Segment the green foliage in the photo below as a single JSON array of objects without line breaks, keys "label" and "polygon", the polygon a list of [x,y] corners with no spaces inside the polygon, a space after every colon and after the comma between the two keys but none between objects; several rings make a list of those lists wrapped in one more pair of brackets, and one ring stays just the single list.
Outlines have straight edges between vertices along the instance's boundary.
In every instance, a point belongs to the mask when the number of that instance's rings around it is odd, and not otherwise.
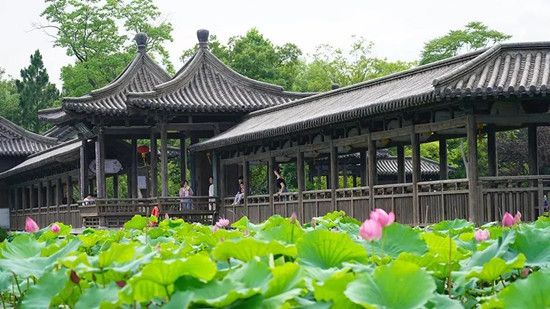
[{"label": "green foliage", "polygon": [[97,89],[114,80],[123,70],[136,53],[132,39],[137,32],[145,32],[149,36],[148,49],[151,55],[161,58],[161,62],[173,73],[173,68],[170,62],[167,50],[163,47],[163,43],[172,40],[171,34],[172,28],[171,24],[161,20],[161,13],[151,0],[125,0],[121,1],[109,0],[104,1],[88,0],[83,1],[71,0],[45,0],[47,7],[40,15],[46,19],[47,24],[41,24],[37,27],[44,30],[54,38],[54,46],[64,48],[68,56],[75,57],[75,63],[62,68],[63,91],[66,96],[80,96],[86,94],[92,89]]},{"label": "green foliage", "polygon": [[0,116],[1,116],[13,122],[18,122],[18,118],[19,108],[18,110],[19,102],[19,95],[17,92],[17,87],[15,86],[15,82],[11,77],[6,79],[4,77],[5,72],[4,69],[0,68]]},{"label": "green foliage", "polygon": [[358,236],[359,223],[339,210],[314,219],[316,226],[304,228],[287,218],[273,216],[264,222],[255,225],[245,218],[233,223],[231,229],[222,229],[212,232],[213,227],[179,220],[161,220],[156,228],[147,228],[148,218],[137,216],[127,222],[123,230],[86,230],[76,237],[66,233],[68,227],[60,223],[61,233],[49,233],[48,226],[34,234],[18,233],[11,240],[0,243],[0,300],[5,307],[38,308],[58,307],[77,308],[201,308],[205,307],[226,308],[457,308],[546,308],[550,303],[545,289],[548,284],[550,259],[547,242],[550,225],[545,219],[508,228],[496,226],[488,227],[492,238],[479,244],[473,239],[474,225],[464,220],[444,221],[425,228],[413,228],[395,223],[384,228],[382,238],[377,242],[366,242]]},{"label": "green foliage", "polygon": [[445,35],[431,40],[426,43],[421,53],[421,58],[420,63],[421,65],[448,58],[458,55],[461,51],[471,51],[485,47],[490,44],[494,44],[511,38],[511,36],[496,30],[489,29],[483,22],[474,21],[467,24],[464,29],[458,30],[451,30]]},{"label": "green foliage", "polygon": [[0,227],[0,242],[2,242],[8,237],[8,233],[5,229]]},{"label": "green foliage", "polygon": [[16,80],[15,83],[19,97],[19,107],[17,115],[17,123],[27,129],[37,133],[45,131],[48,127],[36,117],[38,110],[52,107],[58,105],[59,93],[55,85],[49,82],[49,77],[44,66],[41,53],[37,49],[34,54],[30,56],[30,63],[29,67],[25,68],[20,71],[21,75],[21,80]]}]

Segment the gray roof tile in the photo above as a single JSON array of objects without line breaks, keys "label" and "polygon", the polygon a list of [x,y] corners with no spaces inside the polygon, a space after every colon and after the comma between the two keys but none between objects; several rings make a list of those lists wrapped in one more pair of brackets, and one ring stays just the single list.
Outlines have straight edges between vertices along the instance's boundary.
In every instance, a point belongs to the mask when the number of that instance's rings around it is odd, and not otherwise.
[{"label": "gray roof tile", "polygon": [[0,156],[26,156],[41,151],[45,150],[58,144],[57,139],[40,135],[26,130],[22,128],[2,117],[0,117]]}]

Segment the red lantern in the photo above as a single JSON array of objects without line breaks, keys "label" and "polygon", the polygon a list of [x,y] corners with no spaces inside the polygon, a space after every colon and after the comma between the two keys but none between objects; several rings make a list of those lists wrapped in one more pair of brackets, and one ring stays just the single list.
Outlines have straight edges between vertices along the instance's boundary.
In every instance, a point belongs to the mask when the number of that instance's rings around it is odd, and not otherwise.
[{"label": "red lantern", "polygon": [[145,161],[146,156],[150,151],[149,152],[149,147],[146,145],[142,145],[138,147],[137,148],[138,153],[140,153],[144,163],[144,165],[146,164]]}]

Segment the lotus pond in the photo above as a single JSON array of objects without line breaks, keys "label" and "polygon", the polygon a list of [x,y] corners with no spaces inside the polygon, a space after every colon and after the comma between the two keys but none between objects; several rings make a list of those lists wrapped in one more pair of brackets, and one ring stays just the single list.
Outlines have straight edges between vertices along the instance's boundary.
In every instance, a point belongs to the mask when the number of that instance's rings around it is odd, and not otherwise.
[{"label": "lotus pond", "polygon": [[187,223],[180,219],[166,219],[152,225],[158,219],[136,216],[120,230],[85,230],[79,235],[71,235],[69,226],[58,223],[32,233],[13,233],[0,246],[0,294],[3,308],[213,308],[510,308],[544,308],[550,306],[550,218],[542,217],[535,222],[502,227],[500,222],[483,226],[483,239],[475,240],[479,229],[465,220],[446,221],[423,228],[413,228],[396,223],[385,226],[378,240],[367,241],[362,237],[361,222],[345,216],[342,212],[333,212],[304,225],[292,218],[273,216],[261,224],[253,224],[245,218],[231,224],[224,222],[218,227]]}]

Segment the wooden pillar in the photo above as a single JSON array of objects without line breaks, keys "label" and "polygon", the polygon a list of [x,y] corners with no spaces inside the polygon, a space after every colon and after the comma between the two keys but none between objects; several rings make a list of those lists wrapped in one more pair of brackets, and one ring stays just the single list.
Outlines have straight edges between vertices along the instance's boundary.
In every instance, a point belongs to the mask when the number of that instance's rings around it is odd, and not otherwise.
[{"label": "wooden pillar", "polygon": [[106,192],[105,169],[105,162],[104,139],[104,135],[103,128],[104,127],[100,126],[97,135],[97,139],[95,145],[96,167],[96,180],[97,198],[106,198]]},{"label": "wooden pillar", "polygon": [[347,188],[348,187],[347,180],[347,175],[348,173],[347,166],[346,162],[344,162],[342,170],[343,178],[342,176],[343,180],[343,188]]},{"label": "wooden pillar", "polygon": [[270,206],[271,211],[271,215],[275,214],[274,201],[275,185],[276,185],[275,181],[276,181],[274,173],[275,165],[275,160],[272,156],[270,151],[269,150],[268,169],[268,190]]},{"label": "wooden pillar", "polygon": [[397,145],[397,167],[398,165],[397,174],[398,177],[397,182],[400,183],[406,183],[405,164],[405,155],[404,146],[400,144],[401,145]]},{"label": "wooden pillar", "polygon": [[219,196],[220,191],[219,193],[220,176],[219,177],[220,171],[220,163],[219,156],[218,152],[213,151],[212,154],[212,175],[214,187],[214,196]]},{"label": "wooden pillar", "polygon": [[67,176],[67,205],[69,205],[73,204],[74,201],[74,197],[73,182],[71,175]]},{"label": "wooden pillar", "polygon": [[321,179],[322,175],[321,174],[321,170],[320,166],[316,165],[316,169],[317,183],[317,190],[321,190],[322,188],[322,184],[320,183],[322,183]]},{"label": "wooden pillar", "polygon": [[[193,189],[193,190],[197,191],[197,168],[198,162],[197,157],[198,153],[195,152],[190,154],[190,184]],[[197,137],[192,135],[190,138],[191,145],[195,144],[199,141]]]},{"label": "wooden pillar", "polygon": [[[337,209],[336,202],[337,204],[336,195],[336,190],[338,187],[338,159],[337,148],[333,146],[332,140],[331,139],[330,154],[330,184],[332,204],[332,209],[333,211],[337,210]],[[325,214],[321,214],[319,215],[323,215]]]},{"label": "wooden pillar", "polygon": [[115,174],[114,176],[113,174],[113,198],[118,198],[119,196],[119,176]]},{"label": "wooden pillar", "polygon": [[189,180],[187,177],[187,172],[188,168],[187,164],[188,156],[188,151],[186,143],[186,136],[182,131],[182,135],[180,138],[180,167],[181,165],[180,172],[180,180],[182,181]]},{"label": "wooden pillar", "polygon": [[468,114],[466,121],[468,153],[468,164],[467,168],[468,174],[469,191],[468,208],[468,215],[472,221],[479,225],[482,223],[481,212],[481,205],[479,205],[478,196],[478,169],[477,146],[477,128],[474,115]]},{"label": "wooden pillar", "polygon": [[487,132],[488,138],[487,136],[488,152],[488,175],[491,176],[497,176],[498,174],[497,156],[496,145],[496,135],[494,125],[489,125],[487,128]]},{"label": "wooden pillar", "polygon": [[60,207],[63,203],[63,185],[62,180],[60,177],[56,179],[56,208],[55,219],[52,221],[59,221],[60,219]]},{"label": "wooden pillar", "polygon": [[46,183],[46,206],[52,206],[54,205],[53,190],[52,183],[49,179]]},{"label": "wooden pillar", "polygon": [[15,205],[14,209],[17,210],[22,209],[22,205],[21,196],[20,191],[19,193],[20,188],[15,188],[14,191],[14,200]]},{"label": "wooden pillar", "polygon": [[298,197],[298,207],[299,213],[297,214],[302,221],[306,220],[305,219],[305,214],[303,204],[303,193],[305,190],[305,172],[304,157],[304,153],[299,150],[298,149],[297,156],[297,175]]},{"label": "wooden pillar", "polygon": [[243,162],[242,169],[243,167],[242,173],[243,177],[243,181],[245,188],[243,200],[244,200],[244,208],[245,216],[249,217],[248,201],[248,197],[250,190],[250,174],[249,161],[247,161],[243,156]]},{"label": "wooden pillar", "polygon": [[371,133],[369,133],[367,138],[368,146],[368,153],[367,157],[368,163],[368,175],[369,197],[369,209],[373,211],[375,207],[374,194],[374,187],[376,184],[377,176],[377,172],[376,153],[377,155],[376,146],[376,141],[372,139]]},{"label": "wooden pillar", "polygon": [[158,191],[158,154],[157,143],[156,132],[155,128],[151,128],[150,143],[151,144],[150,151],[150,190],[149,197],[157,197]]},{"label": "wooden pillar", "polygon": [[133,137],[131,147],[131,182],[132,186],[131,187],[132,189],[131,194],[132,198],[138,198],[138,192],[139,188],[138,183],[138,179],[137,158],[137,139]]},{"label": "wooden pillar", "polygon": [[414,132],[414,125],[412,126],[411,137],[412,161],[412,177],[413,199],[413,208],[412,212],[413,218],[413,224],[417,226],[420,222],[420,208],[418,192],[418,184],[421,180],[420,167],[420,148],[419,135]]},{"label": "wooden pillar", "polygon": [[439,141],[439,150],[440,176],[440,180],[446,180],[448,177],[448,169],[447,150],[447,146],[446,139],[444,138],[440,138]]},{"label": "wooden pillar", "polygon": [[[226,192],[227,192],[226,183],[227,185],[226,178],[226,165],[220,159],[220,165],[218,177],[217,179],[215,178],[214,180],[216,192],[220,199],[218,210],[223,212],[224,210],[223,206],[225,206],[224,204],[224,200],[227,195]],[[222,214],[225,216],[225,213]]]},{"label": "wooden pillar", "polygon": [[537,142],[537,126],[534,124],[530,124],[528,127],[528,155],[529,175],[539,175],[538,168],[538,160],[537,151],[538,147]]},{"label": "wooden pillar", "polygon": [[361,179],[361,186],[367,186],[368,182],[368,175],[367,171],[368,167],[367,151],[365,150],[360,150],[360,171],[359,175]]},{"label": "wooden pillar", "polygon": [[83,200],[88,194],[88,167],[87,144],[87,138],[79,137],[82,139],[80,149],[80,166],[79,170],[80,174],[80,179],[79,183],[80,191],[80,200]]},{"label": "wooden pillar", "polygon": [[28,187],[29,203],[29,208],[32,208],[36,207],[35,200],[34,187],[35,186],[31,185]]},{"label": "wooden pillar", "polygon": [[162,188],[161,197],[168,197],[168,162],[167,147],[167,133],[166,124],[163,120],[160,125],[161,147],[161,174]]}]

